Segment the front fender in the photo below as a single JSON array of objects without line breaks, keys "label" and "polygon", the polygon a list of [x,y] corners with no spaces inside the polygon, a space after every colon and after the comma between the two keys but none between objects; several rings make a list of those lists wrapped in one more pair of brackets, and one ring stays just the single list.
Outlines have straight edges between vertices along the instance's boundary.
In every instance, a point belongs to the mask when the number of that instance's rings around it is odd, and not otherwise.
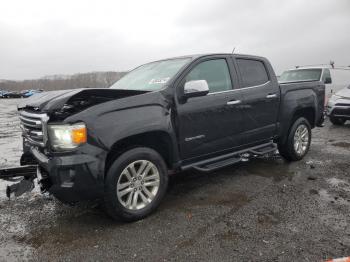
[{"label": "front fender", "polygon": [[94,128],[93,132],[99,140],[106,148],[109,151],[116,142],[128,137],[144,133],[155,131],[162,131],[169,134],[173,141],[175,140],[175,135],[170,116],[170,110],[155,104],[156,105],[151,105],[134,108],[126,110],[105,113],[95,120],[93,124]]}]

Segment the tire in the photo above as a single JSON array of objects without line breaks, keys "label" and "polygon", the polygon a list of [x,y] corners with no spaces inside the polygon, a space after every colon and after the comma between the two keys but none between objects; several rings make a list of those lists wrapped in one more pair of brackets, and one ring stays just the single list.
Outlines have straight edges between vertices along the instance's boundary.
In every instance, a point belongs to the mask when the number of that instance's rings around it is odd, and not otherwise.
[{"label": "tire", "polygon": [[[162,157],[153,149],[142,147],[138,147],[129,150],[120,155],[111,165],[108,171],[105,179],[104,196],[104,204],[106,212],[115,220],[121,220],[129,222],[139,220],[149,215],[158,207],[166,192],[168,184],[168,178],[167,167]],[[136,203],[134,200],[136,197]]]},{"label": "tire", "polygon": [[[290,128],[287,138],[284,144],[278,142],[278,148],[280,155],[289,161],[298,161],[302,159],[306,155],[309,150],[311,142],[311,128],[310,124],[307,119],[301,117],[296,119]],[[301,137],[299,137],[299,133],[301,135],[307,129],[307,133]],[[300,144],[300,150],[297,150],[296,147],[299,149],[298,144]],[[299,143],[295,140],[299,138]]]},{"label": "tire", "polygon": [[335,125],[343,125],[346,121],[346,120],[342,118],[332,117],[330,116],[329,118],[332,124]]}]

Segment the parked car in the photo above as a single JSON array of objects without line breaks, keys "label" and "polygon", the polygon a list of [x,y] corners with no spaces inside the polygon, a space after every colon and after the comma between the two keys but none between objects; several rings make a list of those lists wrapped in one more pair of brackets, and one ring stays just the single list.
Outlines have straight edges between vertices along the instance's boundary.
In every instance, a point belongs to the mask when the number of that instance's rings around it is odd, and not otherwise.
[{"label": "parked car", "polygon": [[346,87],[350,84],[350,67],[335,67],[331,65],[323,65],[319,66],[308,66],[298,67],[295,69],[288,70],[282,73],[278,81],[285,83],[291,81],[302,81],[313,80],[322,81],[326,86],[326,97],[325,102],[327,102],[331,95]]},{"label": "parked car", "polygon": [[350,120],[350,84],[349,86],[332,95],[328,102],[327,109],[327,115],[328,115],[331,122],[335,125],[342,125],[348,120]]},{"label": "parked car", "polygon": [[[208,172],[239,162],[242,154],[263,155],[278,150],[287,161],[301,160],[308,152],[311,141],[311,129],[322,124],[323,118],[325,85],[317,80],[299,83],[278,84],[273,68],[266,58],[246,55],[218,54],[209,54],[168,59],[149,63],[136,68],[107,89],[86,89],[45,92],[22,101],[18,108],[24,137],[24,154],[22,159],[33,159],[38,165],[38,175],[42,189],[47,190],[63,202],[72,202],[88,199],[103,198],[106,210],[111,217],[128,221],[138,220],[148,215],[158,207],[167,189],[169,169],[174,173],[185,170]],[[23,165],[31,161],[22,161]]]},{"label": "parked car", "polygon": [[41,90],[25,90],[21,92],[22,97],[26,98],[38,93],[40,93],[43,91]]},{"label": "parked car", "polygon": [[0,90],[0,98],[4,98],[4,97],[8,92],[4,90]]},{"label": "parked car", "polygon": [[21,93],[13,91],[10,91],[6,92],[3,96],[3,98],[20,98],[22,97]]}]

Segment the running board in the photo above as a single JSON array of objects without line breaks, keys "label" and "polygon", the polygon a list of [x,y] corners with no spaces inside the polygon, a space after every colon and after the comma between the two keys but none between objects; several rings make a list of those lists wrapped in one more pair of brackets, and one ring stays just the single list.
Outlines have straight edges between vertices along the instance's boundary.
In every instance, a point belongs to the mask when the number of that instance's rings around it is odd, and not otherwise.
[{"label": "running board", "polygon": [[277,150],[277,146],[273,142],[269,142],[264,144],[245,149],[220,156],[209,159],[203,160],[190,165],[182,166],[182,170],[194,169],[203,172],[211,172],[221,168],[229,166],[237,163],[241,161],[242,159],[241,155],[246,154],[257,155],[259,156],[275,152]]},{"label": "running board", "polygon": [[231,158],[227,159],[217,162],[205,165],[201,167],[197,166],[194,166],[193,168],[198,171],[203,172],[212,172],[219,169],[235,164],[241,161],[241,158],[239,157],[237,158]]},{"label": "running board", "polygon": [[247,152],[250,153],[261,156],[261,155],[265,155],[266,154],[275,152],[277,150],[277,146],[275,144],[271,143],[271,144],[264,147],[259,148],[255,149],[251,149]]}]

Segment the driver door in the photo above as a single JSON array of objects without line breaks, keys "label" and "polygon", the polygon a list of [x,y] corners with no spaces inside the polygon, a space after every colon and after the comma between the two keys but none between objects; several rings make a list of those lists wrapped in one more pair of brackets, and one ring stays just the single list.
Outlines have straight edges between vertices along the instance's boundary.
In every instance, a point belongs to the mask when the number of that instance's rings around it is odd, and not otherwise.
[{"label": "driver door", "polygon": [[186,82],[197,80],[205,80],[209,88],[209,93],[204,96],[190,98],[186,101],[178,104],[177,113],[178,113],[179,137],[181,159],[190,161],[199,158],[208,158],[212,155],[237,147],[240,143],[240,135],[242,131],[242,120],[240,110],[238,107],[241,97],[240,91],[233,88],[237,80],[235,73],[229,69],[233,68],[226,56],[220,56],[198,60],[186,74],[178,88],[182,88]]}]

